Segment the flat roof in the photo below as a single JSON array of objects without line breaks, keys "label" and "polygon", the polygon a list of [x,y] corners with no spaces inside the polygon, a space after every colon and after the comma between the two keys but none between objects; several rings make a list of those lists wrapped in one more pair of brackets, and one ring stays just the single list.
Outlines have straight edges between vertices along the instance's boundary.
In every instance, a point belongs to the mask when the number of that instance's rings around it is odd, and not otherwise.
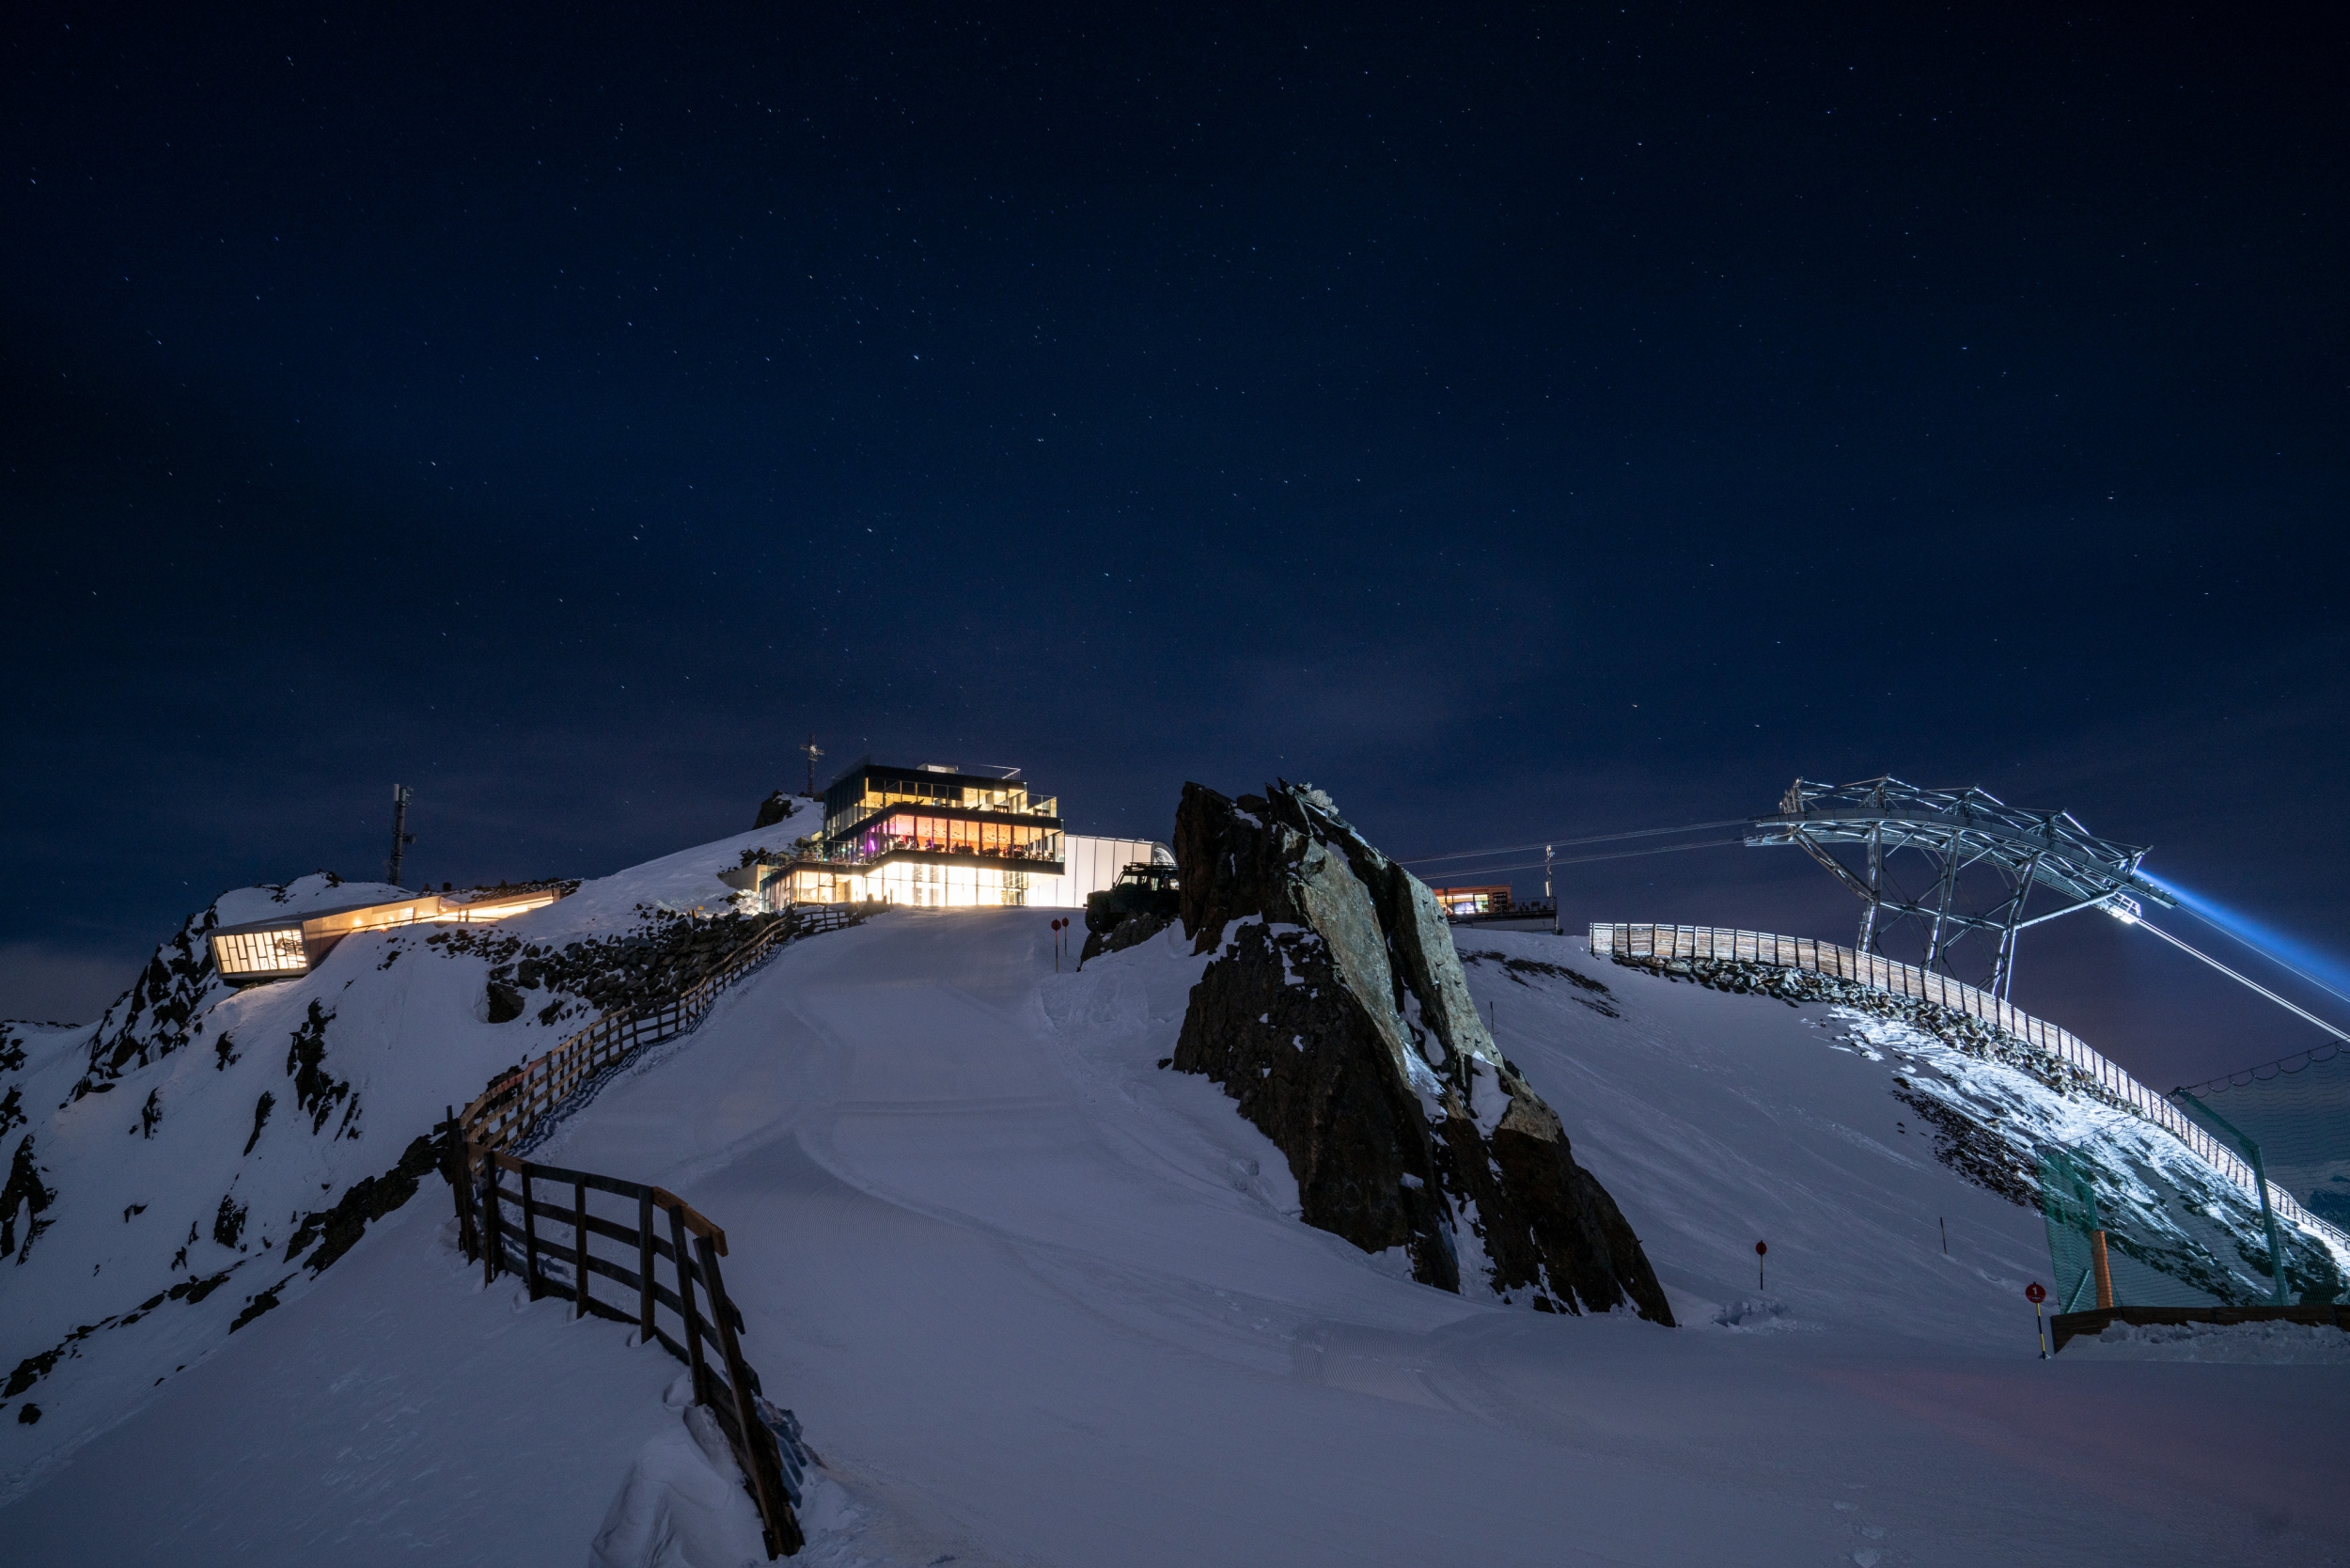
[{"label": "flat roof", "polygon": [[913,763],[878,762],[869,755],[840,771],[825,787],[827,792],[861,775],[886,775],[913,781],[950,781],[996,791],[1014,783],[1024,783],[1021,767],[991,766],[990,771],[967,771],[961,765],[932,762]]},{"label": "flat roof", "polygon": [[369,910],[419,902],[428,898],[437,900],[441,895],[419,893],[390,900],[374,899],[346,903],[314,906],[305,911],[254,921],[242,922],[214,928],[214,934],[234,934],[297,927],[306,921]]},{"label": "flat roof", "polygon": [[415,909],[419,919],[429,919],[478,910],[485,913],[511,905],[542,906],[559,901],[564,895],[558,886],[529,888],[468,889],[464,894],[420,891],[397,899],[380,899],[312,907],[299,913],[215,927],[211,934],[227,935],[292,929],[337,917],[407,907]]}]

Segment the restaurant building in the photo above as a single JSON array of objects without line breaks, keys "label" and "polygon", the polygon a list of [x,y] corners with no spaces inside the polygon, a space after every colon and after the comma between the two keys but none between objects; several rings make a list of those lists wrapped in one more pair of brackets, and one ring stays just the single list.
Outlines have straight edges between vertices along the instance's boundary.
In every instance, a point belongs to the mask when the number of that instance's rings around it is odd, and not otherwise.
[{"label": "restaurant building", "polygon": [[867,758],[842,773],[825,790],[823,829],[808,850],[785,865],[750,867],[721,880],[756,892],[771,909],[789,903],[884,902],[920,908],[1082,905],[1086,893],[1113,885],[1126,862],[1171,858],[1165,847],[1149,840],[1108,839],[1066,834],[1056,797],[1035,794],[1017,768],[964,769],[951,764],[885,765]]}]

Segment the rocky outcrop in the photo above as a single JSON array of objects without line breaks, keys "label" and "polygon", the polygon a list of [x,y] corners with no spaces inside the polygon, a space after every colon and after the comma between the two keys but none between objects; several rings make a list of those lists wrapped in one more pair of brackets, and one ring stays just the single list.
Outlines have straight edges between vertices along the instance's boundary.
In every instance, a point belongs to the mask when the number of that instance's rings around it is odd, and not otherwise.
[{"label": "rocky outcrop", "polygon": [[794,801],[784,790],[777,789],[760,805],[753,826],[754,831],[782,823],[794,814],[796,808]]},{"label": "rocky outcrop", "polygon": [[1479,1016],[1444,918],[1427,886],[1363,840],[1320,790],[1282,783],[1234,801],[1197,784],[1186,785],[1174,829],[1183,927],[1197,952],[1216,954],[1193,990],[1172,1065],[1214,1079],[1288,1156],[1308,1222],[1374,1252],[1403,1247],[1417,1279],[1449,1290],[1485,1292],[1554,1312],[1628,1309],[1668,1325],[1673,1317],[1638,1241],[1604,1187],[1574,1160],[1559,1119],[1500,1054]]},{"label": "rocky outcrop", "polygon": [[1102,955],[1124,950],[1154,936],[1174,923],[1174,917],[1168,914],[1145,912],[1126,915],[1105,928],[1095,927],[1089,920],[1089,934],[1080,954],[1079,966]]}]

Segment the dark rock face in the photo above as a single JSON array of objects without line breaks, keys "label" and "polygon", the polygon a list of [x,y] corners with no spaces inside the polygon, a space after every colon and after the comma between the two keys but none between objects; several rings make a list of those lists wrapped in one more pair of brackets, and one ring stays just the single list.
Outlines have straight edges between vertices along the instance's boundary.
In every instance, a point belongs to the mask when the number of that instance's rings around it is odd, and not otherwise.
[{"label": "dark rock face", "polygon": [[1080,965],[1104,953],[1121,951],[1157,934],[1175,922],[1172,913],[1146,912],[1129,914],[1105,929],[1093,924],[1089,910],[1089,934],[1080,955]]},{"label": "dark rock face", "polygon": [[217,916],[211,909],[188,917],[176,934],[158,948],[132,987],[109,1007],[88,1046],[89,1070],[72,1090],[72,1099],[103,1090],[122,1076],[185,1047],[203,1032],[203,1015],[225,989],[212,960],[208,939]]},{"label": "dark rock face", "polygon": [[785,791],[778,789],[763,801],[760,807],[753,826],[754,830],[776,824],[788,819],[794,813],[795,806]]},{"label": "dark rock face", "polygon": [[1637,1238],[1604,1187],[1574,1160],[1558,1118],[1499,1053],[1479,1017],[1443,917],[1427,887],[1364,841],[1319,790],[1284,784],[1236,800],[1187,784],[1174,829],[1184,929],[1199,953],[1216,952],[1193,992],[1172,1065],[1219,1082],[1247,1118],[1285,1151],[1300,1189],[1305,1220],[1373,1252],[1403,1247],[1418,1280],[1452,1291],[1485,1290],[1552,1311],[1633,1309],[1667,1325],[1674,1319]]}]

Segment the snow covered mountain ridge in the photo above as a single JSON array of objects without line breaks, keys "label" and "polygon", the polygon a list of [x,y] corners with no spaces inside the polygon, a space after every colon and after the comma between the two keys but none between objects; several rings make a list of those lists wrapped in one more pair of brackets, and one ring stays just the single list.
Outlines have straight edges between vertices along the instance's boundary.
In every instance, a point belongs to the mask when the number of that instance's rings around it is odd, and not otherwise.
[{"label": "snow covered mountain ridge", "polygon": [[582,885],[567,899],[493,927],[407,927],[350,936],[303,977],[238,990],[224,983],[211,962],[206,935],[218,927],[374,898],[399,899],[401,889],[322,874],[226,893],[162,943],[128,991],[90,1026],[0,1023],[0,1502],[23,1488],[42,1466],[133,1408],[149,1390],[306,1288],[376,1219],[409,1200],[438,1161],[432,1135],[451,1106],[606,1010],[682,988],[750,933],[714,876],[772,833],[751,832]]},{"label": "snow covered mountain ridge", "polygon": [[[1377,1563],[1984,1562],[2024,1542],[2083,1565],[2321,1563],[2350,1535],[2350,1511],[2327,1468],[2349,1368],[2113,1367],[2125,1345],[2038,1361],[2024,1284],[2048,1276],[2047,1235],[2021,1179],[2043,1145],[2091,1153],[2244,1289],[2260,1285],[2242,1196],[2182,1187],[2178,1147],[2141,1120],[1895,998],[1810,989],[1804,976],[1618,967],[1553,934],[1480,930],[1459,940],[1461,1003],[1622,1207],[1681,1328],[1606,1311],[1572,1318],[1416,1281],[1402,1259],[1311,1225],[1291,1156],[1214,1081],[1171,1068],[1212,953],[1174,930],[1058,972],[1051,910],[895,911],[786,949],[715,1003],[699,1030],[647,1053],[553,1128],[540,1158],[664,1186],[729,1229],[726,1278],[760,1373],[820,1444],[802,1560],[838,1564]],[[430,1174],[322,1275],[285,1257],[289,1216],[339,1204],[490,1077],[573,1030],[624,955],[665,945],[756,833],[603,879],[496,934],[499,949],[349,941],[311,978],[197,1003],[183,1043],[68,1104],[96,1031],[14,1031],[24,1121],[52,1220],[24,1262],[0,1263],[11,1360],[90,1325],[0,1420],[0,1537],[28,1568],[112,1560],[388,1568],[420,1560],[569,1568],[592,1549],[616,1568],[738,1563],[756,1548],[689,1537],[750,1507],[681,1408],[667,1354],[463,1262],[448,1202]],[[227,1193],[250,1208],[239,1250],[201,1235],[180,1273],[160,1266]],[[320,1075],[348,1088],[318,1127],[297,1082],[313,1002]],[[522,1000],[511,1022],[489,1024],[494,981]],[[279,1306],[229,1331],[286,1275]],[[279,1102],[245,1156],[261,1092]],[[169,1288],[227,1274],[198,1301]]]}]

